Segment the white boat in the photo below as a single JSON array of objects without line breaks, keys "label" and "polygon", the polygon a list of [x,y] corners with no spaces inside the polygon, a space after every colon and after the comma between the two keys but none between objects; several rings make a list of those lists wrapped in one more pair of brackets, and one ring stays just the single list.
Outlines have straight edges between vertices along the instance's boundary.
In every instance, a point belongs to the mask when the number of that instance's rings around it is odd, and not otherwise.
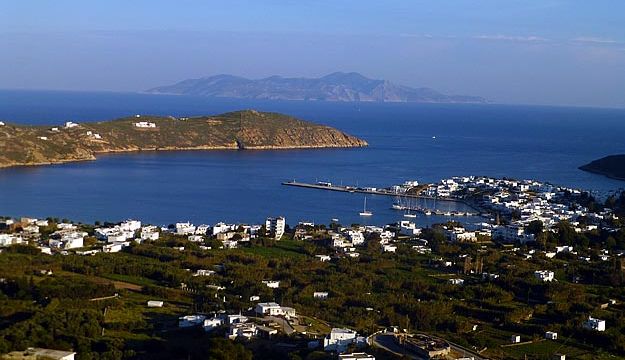
[{"label": "white boat", "polygon": [[358,214],[361,216],[372,216],[373,214],[373,213],[367,210],[366,207],[366,197],[365,195],[364,202],[363,211]]},{"label": "white boat", "polygon": [[408,199],[407,206],[405,206],[406,211],[404,215],[403,216],[407,218],[416,218],[416,214],[412,213],[411,212],[411,207],[412,205],[408,198],[407,201]]}]

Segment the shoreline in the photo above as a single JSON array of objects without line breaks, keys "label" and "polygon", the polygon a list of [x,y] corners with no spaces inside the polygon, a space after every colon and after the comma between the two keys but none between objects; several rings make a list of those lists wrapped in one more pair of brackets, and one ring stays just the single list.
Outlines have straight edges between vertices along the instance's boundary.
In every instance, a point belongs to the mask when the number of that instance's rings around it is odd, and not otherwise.
[{"label": "shoreline", "polygon": [[466,199],[452,198],[451,197],[445,198],[414,194],[403,194],[395,193],[382,189],[378,189],[374,190],[347,186],[344,186],[312,184],[294,181],[286,181],[281,183],[281,185],[303,188],[329,191],[355,193],[359,193],[384,196],[398,197],[406,197],[420,199],[432,200],[446,202],[451,202],[460,203],[467,206],[481,213],[485,211]]},{"label": "shoreline", "polygon": [[621,177],[614,175],[611,174],[607,172],[603,172],[600,170],[587,169],[580,167],[578,169],[592,174],[599,175],[606,177],[610,179],[621,181],[625,181],[625,177]]},{"label": "shoreline", "polygon": [[88,158],[64,159],[40,162],[7,164],[0,163],[0,170],[5,169],[25,167],[33,167],[55,165],[59,165],[77,162],[98,161],[98,155],[117,154],[131,153],[152,152],[174,152],[197,151],[214,151],[218,150],[245,151],[269,151],[292,150],[332,149],[339,149],[360,148],[367,147],[368,143],[365,142],[363,145],[312,145],[278,146],[239,146],[235,145],[231,146],[197,146],[180,148],[176,147],[151,148],[129,149],[115,149],[104,151],[94,151],[93,156]]}]

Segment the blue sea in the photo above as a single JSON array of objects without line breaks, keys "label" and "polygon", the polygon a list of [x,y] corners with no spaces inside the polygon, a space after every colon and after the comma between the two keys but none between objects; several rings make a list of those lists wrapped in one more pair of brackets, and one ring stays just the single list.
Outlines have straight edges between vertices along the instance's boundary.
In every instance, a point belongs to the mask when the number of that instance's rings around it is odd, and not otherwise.
[{"label": "blue sea", "polygon": [[[389,209],[395,199],[379,196],[368,196],[367,206],[375,215],[366,219],[359,217],[364,198],[362,194],[339,193],[282,186],[281,182],[295,179],[308,182],[323,181],[364,186],[384,187],[410,180],[430,182],[457,175],[481,175],[539,180],[589,190],[600,196],[624,187],[625,183],[577,170],[578,166],[605,155],[625,152],[625,110],[608,109],[491,105],[360,103],[257,101],[123,93],[2,90],[0,94],[0,121],[28,124],[60,124],[66,121],[84,122],[104,120],[134,114],[189,116],[219,113],[241,109],[282,112],[314,122],[330,125],[369,141],[367,148],[308,150],[151,152],[99,156],[98,161],[49,166],[0,169],[0,215],[67,218],[85,222],[122,220],[133,217],[156,225],[188,220],[195,223],[236,222],[258,223],[268,216],[284,215],[292,226],[299,221],[327,222],[336,217],[344,224],[365,223],[381,225],[403,219],[402,213]],[[462,205],[432,201],[421,206],[464,210]],[[415,221],[421,225],[444,221],[444,217],[420,215]],[[466,221],[481,221],[477,217]]]}]

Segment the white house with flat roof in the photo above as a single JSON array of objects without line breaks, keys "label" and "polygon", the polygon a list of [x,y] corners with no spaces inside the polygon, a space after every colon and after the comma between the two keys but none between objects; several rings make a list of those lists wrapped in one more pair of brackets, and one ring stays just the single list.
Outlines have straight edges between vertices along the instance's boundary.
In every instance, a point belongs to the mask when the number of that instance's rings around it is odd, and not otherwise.
[{"label": "white house with flat roof", "polygon": [[262,283],[268,287],[271,288],[279,288],[280,282],[281,281],[273,280],[263,280]]},{"label": "white house with flat roof", "polygon": [[214,316],[213,318],[205,319],[202,326],[205,332],[209,332],[215,329],[224,324],[224,322],[225,322],[223,317]]},{"label": "white house with flat roof", "polygon": [[189,315],[180,317],[179,318],[178,326],[181,328],[191,327],[195,326],[199,326],[203,324],[203,323],[206,318],[206,316],[202,315]]},{"label": "white house with flat roof", "polygon": [[313,296],[315,299],[319,299],[324,300],[328,298],[328,292],[315,292],[314,291]]},{"label": "white house with flat roof", "polygon": [[255,312],[260,315],[279,316],[283,316],[287,318],[296,316],[295,308],[281,306],[277,303],[273,302],[268,302],[266,303],[259,303],[256,305]]},{"label": "white house with flat roof", "polygon": [[605,331],[606,327],[606,321],[589,316],[587,321],[585,322],[584,323],[584,328],[591,330],[602,332]]},{"label": "white house with flat roof", "polygon": [[538,279],[544,282],[550,282],[554,280],[554,273],[553,271],[545,270],[538,270],[534,272],[534,276]]},{"label": "white house with flat roof", "polygon": [[342,328],[333,328],[330,333],[324,339],[323,346],[325,351],[329,351],[344,352],[350,344],[362,345],[365,341],[363,337],[359,337],[356,331],[350,329]]},{"label": "white house with flat roof", "polygon": [[134,123],[134,126],[138,128],[156,128],[156,124],[152,122],[142,121],[140,122],[138,122]]},{"label": "white house with flat roof", "polygon": [[548,332],[545,332],[545,339],[552,340],[557,340],[558,336],[557,332],[550,331],[546,331]]}]

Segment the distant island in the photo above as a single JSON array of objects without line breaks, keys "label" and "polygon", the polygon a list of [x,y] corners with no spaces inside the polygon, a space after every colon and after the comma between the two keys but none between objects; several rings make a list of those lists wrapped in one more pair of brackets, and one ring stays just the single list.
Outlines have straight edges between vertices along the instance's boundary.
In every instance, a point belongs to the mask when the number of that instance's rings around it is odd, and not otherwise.
[{"label": "distant island", "polygon": [[413,88],[396,84],[385,80],[370,79],[358,73],[352,72],[336,72],[320,78],[287,78],[279,76],[273,76],[256,80],[230,75],[219,75],[194,79],[188,79],[172,85],[161,86],[147,90],[148,93],[234,98],[275,100],[339,101],[344,102],[403,102],[426,103],[487,103],[484,98],[475,96],[455,95],[446,95],[429,88]]},{"label": "distant island", "polygon": [[334,148],[367,146],[367,142],[333,128],[301,120],[282,114],[245,110],[218,115],[188,118],[136,115],[110,121],[80,124],[69,122],[59,127],[18,125],[0,122],[0,167],[39,165],[52,164],[95,159],[97,154],[106,153],[157,150],[268,149]]},{"label": "distant island", "polygon": [[584,165],[579,167],[579,169],[589,172],[598,174],[606,176],[614,179],[621,180],[625,180],[625,154],[621,154],[619,155],[613,155],[607,156]]}]

